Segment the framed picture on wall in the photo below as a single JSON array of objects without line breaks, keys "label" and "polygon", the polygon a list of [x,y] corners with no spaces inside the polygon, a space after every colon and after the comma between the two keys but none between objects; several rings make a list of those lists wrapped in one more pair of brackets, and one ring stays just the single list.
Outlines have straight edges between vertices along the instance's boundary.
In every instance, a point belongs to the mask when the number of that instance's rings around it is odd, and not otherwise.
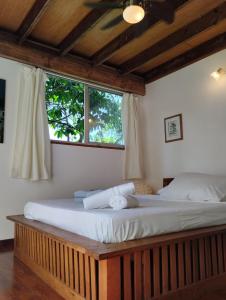
[{"label": "framed picture on wall", "polygon": [[5,111],[5,91],[6,81],[2,79],[0,79],[0,143],[3,143],[4,141],[4,127]]},{"label": "framed picture on wall", "polygon": [[164,119],[165,137],[165,142],[167,143],[176,141],[183,140],[183,127],[182,118],[182,114],[178,114],[173,116],[172,116]]}]

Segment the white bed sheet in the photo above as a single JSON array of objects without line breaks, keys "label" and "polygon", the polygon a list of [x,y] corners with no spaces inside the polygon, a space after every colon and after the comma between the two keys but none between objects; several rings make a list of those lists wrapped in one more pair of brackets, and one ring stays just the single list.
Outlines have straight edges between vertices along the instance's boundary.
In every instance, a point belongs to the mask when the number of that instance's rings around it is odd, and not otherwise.
[{"label": "white bed sheet", "polygon": [[29,202],[25,205],[24,214],[26,218],[43,222],[74,233],[85,236],[94,240],[106,243],[114,243],[162,234],[216,225],[226,224],[226,203],[193,202],[189,201],[167,201],[161,200],[159,196],[138,196],[140,203],[140,207],[131,209],[126,209],[119,211],[115,211],[112,209],[105,209],[85,210],[82,204],[72,199],[52,200]]}]

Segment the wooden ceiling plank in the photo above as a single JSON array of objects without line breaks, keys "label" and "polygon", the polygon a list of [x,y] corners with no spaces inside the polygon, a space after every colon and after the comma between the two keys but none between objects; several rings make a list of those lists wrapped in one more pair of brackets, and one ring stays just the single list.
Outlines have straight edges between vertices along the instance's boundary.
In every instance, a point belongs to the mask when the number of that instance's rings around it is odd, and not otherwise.
[{"label": "wooden ceiling plank", "polygon": [[218,24],[226,18],[226,3],[223,4],[214,9],[210,12],[201,17],[168,36],[152,46],[146,49],[137,55],[133,57],[120,66],[121,71],[122,69],[122,74],[127,74],[135,70],[148,61],[161,54],[181,43],[182,43],[200,33]]},{"label": "wooden ceiling plank", "polygon": [[61,50],[61,54],[62,56],[67,54],[74,46],[78,39],[79,38],[89,29],[110,9],[106,8],[101,8],[99,9],[94,9],[77,25],[65,38],[59,46]]},{"label": "wooden ceiling plank", "polygon": [[[99,65],[103,63],[108,59],[118,50],[136,38],[139,32],[139,36],[141,35],[147,30],[159,22],[159,19],[154,16],[148,20],[147,21],[144,27],[142,23],[139,23],[130,27],[126,30],[101,49],[95,54],[93,55],[92,60],[94,65]],[[180,6],[181,6],[187,2],[189,0],[171,0],[173,6],[176,11]]]},{"label": "wooden ceiling plank", "polygon": [[22,45],[18,43],[18,38],[16,34],[0,31],[0,56],[18,61],[27,64],[42,68],[46,70],[84,80],[101,84],[108,87],[114,88],[121,91],[133,93],[141,95],[145,95],[145,87],[144,78],[132,75],[121,76],[117,70],[104,66],[94,67],[88,62],[68,55],[67,57],[61,57],[54,51],[49,48],[46,52],[39,47],[31,46],[29,40],[26,40]]},{"label": "wooden ceiling plank", "polygon": [[226,49],[226,33],[224,33],[194,48],[183,54],[176,57],[170,61],[159,66],[149,71],[145,74],[145,79],[146,83],[149,83],[157,80],[163,77],[181,69],[189,65],[209,56],[213,54],[222,50]]},{"label": "wooden ceiling plank", "polygon": [[29,12],[23,21],[17,33],[19,36],[19,42],[22,43],[23,43],[32,31],[40,19],[43,14],[46,10],[51,0],[36,0],[34,4]]}]

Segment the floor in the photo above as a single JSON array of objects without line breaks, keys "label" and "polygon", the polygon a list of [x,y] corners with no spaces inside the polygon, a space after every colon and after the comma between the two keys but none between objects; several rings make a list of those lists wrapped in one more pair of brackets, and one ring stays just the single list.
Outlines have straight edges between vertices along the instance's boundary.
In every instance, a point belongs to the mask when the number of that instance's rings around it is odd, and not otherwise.
[{"label": "floor", "polygon": [[[12,249],[7,248],[0,248],[0,300],[63,300],[63,298],[58,295],[51,289],[40,279],[35,275],[26,267],[21,263],[18,260],[14,259]],[[203,297],[197,297],[190,300],[226,300],[226,282],[225,284],[225,289],[220,289],[213,292],[215,293],[208,293]]]},{"label": "floor", "polygon": [[40,279],[35,275],[26,267],[21,263],[14,259],[12,250],[6,248],[4,249],[0,249],[0,300],[63,300],[63,298],[59,296],[51,289]]}]

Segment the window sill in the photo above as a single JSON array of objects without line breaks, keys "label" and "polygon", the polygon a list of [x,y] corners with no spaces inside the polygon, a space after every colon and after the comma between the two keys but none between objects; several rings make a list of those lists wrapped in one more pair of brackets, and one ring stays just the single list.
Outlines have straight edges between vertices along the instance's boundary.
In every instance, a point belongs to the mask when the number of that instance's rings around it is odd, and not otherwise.
[{"label": "window sill", "polygon": [[125,150],[125,147],[123,146],[117,146],[98,144],[90,144],[80,143],[76,143],[64,141],[51,140],[51,144],[57,144],[62,145],[75,146],[84,147],[99,148],[108,149],[121,150]]}]

